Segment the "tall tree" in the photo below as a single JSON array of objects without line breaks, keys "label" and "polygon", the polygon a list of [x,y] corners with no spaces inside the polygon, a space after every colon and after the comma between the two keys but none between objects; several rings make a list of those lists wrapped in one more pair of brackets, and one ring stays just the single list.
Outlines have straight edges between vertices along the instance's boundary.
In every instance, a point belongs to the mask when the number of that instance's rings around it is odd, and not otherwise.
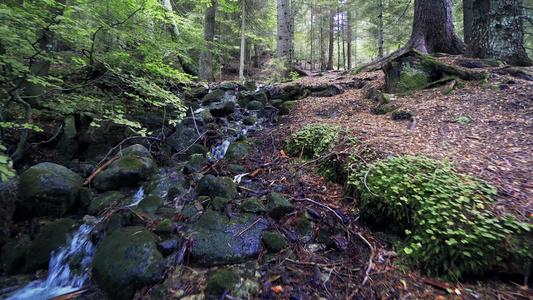
[{"label": "tall tree", "polygon": [[212,50],[212,43],[214,39],[215,28],[216,6],[216,0],[211,0],[211,1],[206,8],[205,12],[204,35],[205,47],[202,51],[199,66],[198,79],[202,81],[206,81],[210,82],[214,81]]},{"label": "tall tree", "polygon": [[383,56],[383,9],[382,0],[378,0],[378,59],[381,59]]},{"label": "tall tree", "polygon": [[245,0],[242,0],[242,14],[241,19],[242,17],[241,32],[241,45],[240,54],[239,75],[239,81],[243,81],[244,79],[244,74],[245,54],[245,40],[246,42],[245,35],[245,23],[246,9]]},{"label": "tall tree", "polygon": [[277,36],[278,34],[277,43],[277,58],[284,64],[285,68],[284,72],[283,77],[288,77],[290,70],[290,56],[292,36],[290,28],[291,15],[290,10],[290,0],[277,0]]},{"label": "tall tree", "polygon": [[350,9],[347,9],[346,13],[347,15],[347,22],[346,26],[347,34],[347,54],[346,52],[347,58],[347,70],[351,69],[352,65],[352,38],[353,40],[352,33],[352,14]]},{"label": "tall tree", "polygon": [[527,55],[524,45],[523,9],[518,0],[474,0],[473,11],[474,22],[473,23],[473,33],[472,40],[468,48],[468,54],[476,57],[485,58],[494,58],[502,60],[515,65],[531,65],[532,62]]},{"label": "tall tree", "polygon": [[455,32],[453,21],[451,0],[415,0],[415,6],[413,26],[411,37],[405,48],[408,49],[414,48],[424,53],[433,53],[440,52],[452,54],[459,54],[464,51],[465,45],[458,37]]},{"label": "tall tree", "polygon": [[328,58],[327,70],[332,70],[333,68],[333,63],[334,43],[334,26],[335,22],[334,18],[336,13],[335,9],[331,9],[330,11],[329,22],[329,32],[328,30],[329,37]]}]

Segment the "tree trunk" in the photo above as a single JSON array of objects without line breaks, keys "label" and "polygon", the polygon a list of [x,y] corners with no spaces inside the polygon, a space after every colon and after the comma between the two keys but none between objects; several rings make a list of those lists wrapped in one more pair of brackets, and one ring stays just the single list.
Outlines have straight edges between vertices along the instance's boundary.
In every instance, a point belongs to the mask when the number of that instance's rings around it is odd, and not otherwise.
[{"label": "tree trunk", "polygon": [[329,31],[329,38],[328,59],[328,63],[327,67],[328,71],[333,69],[333,65],[334,41],[334,20],[335,10],[333,9],[331,10],[330,10]]},{"label": "tree trunk", "polygon": [[204,45],[205,49],[202,52],[199,64],[199,74],[198,79],[201,81],[205,81],[210,82],[214,81],[213,64],[212,53],[211,51],[212,47],[212,43],[214,39],[215,27],[216,5],[216,0],[211,0],[210,6],[207,7],[205,11],[204,38],[205,43]]},{"label": "tree trunk", "polygon": [[313,37],[314,29],[314,17],[313,12],[314,14],[314,8],[313,3],[311,3],[311,7],[310,32],[310,71],[314,71],[314,35]]},{"label": "tree trunk", "polygon": [[277,32],[278,36],[277,43],[277,58],[284,64],[285,68],[284,74],[282,74],[284,78],[288,77],[290,72],[289,68],[290,50],[291,45],[290,22],[290,5],[289,0],[278,0],[277,5]]},{"label": "tree trunk", "polygon": [[319,70],[321,74],[324,69],[325,71],[325,56],[324,29],[324,18],[322,15],[320,18],[320,70]]},{"label": "tree trunk", "polygon": [[452,8],[451,0],[415,0],[415,8],[412,34],[410,40],[406,45],[405,49],[413,48],[425,54],[440,52],[452,54],[459,54],[464,51],[465,45],[456,35],[453,23]]},{"label": "tree trunk", "polygon": [[378,57],[376,58],[381,59],[383,56],[383,13],[382,0],[378,0]]},{"label": "tree trunk", "polygon": [[473,18],[474,16],[472,41],[467,49],[469,55],[481,58],[491,58],[503,60],[514,65],[531,65],[532,63],[528,57],[524,45],[524,38],[523,13],[522,8],[519,2],[515,0],[474,0],[473,4]]},{"label": "tree trunk", "polygon": [[242,16],[241,41],[240,57],[239,72],[239,81],[243,81],[244,79],[245,50],[245,12],[246,14],[245,7],[245,0],[242,0]]},{"label": "tree trunk", "polygon": [[350,9],[348,9],[347,12],[347,54],[346,52],[347,58],[347,70],[351,69],[352,65],[352,50],[351,52],[352,44],[352,15]]},{"label": "tree trunk", "polygon": [[468,45],[470,44],[472,40],[473,12],[473,0],[463,0],[463,15],[464,37],[464,42]]}]

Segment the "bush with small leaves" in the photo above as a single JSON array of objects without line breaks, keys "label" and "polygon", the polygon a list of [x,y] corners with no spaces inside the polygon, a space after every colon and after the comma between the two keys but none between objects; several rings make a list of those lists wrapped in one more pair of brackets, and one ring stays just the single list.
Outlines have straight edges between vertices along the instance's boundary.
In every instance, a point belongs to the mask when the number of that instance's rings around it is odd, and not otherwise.
[{"label": "bush with small leaves", "polygon": [[327,152],[331,151],[335,144],[337,143],[340,129],[340,127],[329,124],[310,124],[305,126],[299,131],[293,134],[291,140],[286,141],[286,150],[289,155],[298,156],[301,154],[305,157],[310,158],[314,157],[317,158]]}]

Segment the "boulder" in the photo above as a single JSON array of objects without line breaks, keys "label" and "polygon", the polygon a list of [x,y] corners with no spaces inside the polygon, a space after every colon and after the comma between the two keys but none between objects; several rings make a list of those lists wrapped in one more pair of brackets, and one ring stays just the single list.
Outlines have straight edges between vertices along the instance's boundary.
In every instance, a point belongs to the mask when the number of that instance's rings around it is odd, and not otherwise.
[{"label": "boulder", "polygon": [[92,273],[93,277],[102,289],[114,299],[132,299],[136,290],[140,289],[144,286],[154,284],[160,281],[165,269],[165,261],[162,255],[157,249],[156,240],[153,234],[141,227],[128,227],[119,230],[110,235],[99,245],[94,256],[92,266],[93,266]]},{"label": "boulder", "polygon": [[122,205],[126,199],[126,195],[118,191],[110,191],[103,193],[97,197],[92,200],[88,208],[88,213],[91,215],[97,215],[101,211],[109,207]]},{"label": "boulder", "polygon": [[235,112],[236,108],[235,102],[229,101],[222,104],[216,106],[210,109],[210,112],[212,116],[217,117],[224,117],[229,115]]},{"label": "boulder", "polygon": [[245,212],[256,213],[262,213],[266,211],[266,209],[262,202],[256,197],[251,197],[249,198],[248,198],[243,201],[242,202],[240,206],[241,211]]},{"label": "boulder", "polygon": [[50,260],[52,251],[56,251],[66,244],[69,238],[76,229],[76,221],[66,218],[54,221],[42,227],[34,240],[31,244],[26,254],[24,269],[24,271],[29,273],[41,269],[46,269]]},{"label": "boulder", "polygon": [[25,219],[29,219],[35,216],[47,216],[60,217],[76,205],[79,192],[83,185],[83,181],[80,175],[62,166],[51,163],[41,163],[30,168],[21,175],[18,186],[19,194],[19,202],[17,202],[16,218]]},{"label": "boulder", "polygon": [[220,85],[220,89],[225,91],[234,90],[236,86],[235,82],[222,82]]},{"label": "boulder", "polygon": [[217,296],[218,299],[222,295],[223,295],[225,291],[230,291],[234,289],[240,279],[239,275],[233,272],[222,269],[218,269],[208,281],[205,291],[206,295]]},{"label": "boulder", "polygon": [[141,210],[146,213],[153,213],[157,211],[157,209],[163,205],[164,201],[162,197],[153,195],[150,195],[141,200],[137,206],[137,208]]},{"label": "boulder", "polygon": [[[265,219],[258,222],[253,226],[250,226],[259,219],[260,216],[249,214],[238,215],[230,220],[226,216],[214,211],[208,211],[202,215],[198,221],[187,225],[185,232],[185,236],[194,240],[193,248],[191,254],[192,259],[198,264],[204,266],[209,266],[242,262],[251,259],[257,258],[262,248],[261,241],[261,233],[268,228],[268,223]],[[249,230],[244,231],[248,226]],[[242,231],[244,232],[239,236]]]},{"label": "boulder", "polygon": [[208,174],[201,179],[198,183],[196,190],[200,196],[210,196],[212,200],[217,196],[233,200],[237,194],[236,185],[231,178],[227,177],[216,177],[212,175]]},{"label": "boulder", "polygon": [[258,120],[256,117],[252,116],[248,116],[243,119],[243,124],[246,125],[250,126],[255,124]]},{"label": "boulder", "polygon": [[143,187],[146,195],[158,196],[162,198],[171,200],[180,195],[184,194],[187,190],[188,186],[183,174],[172,170],[162,170],[162,172],[151,177],[149,180]]},{"label": "boulder", "polygon": [[150,153],[143,145],[133,145],[121,151],[123,156],[122,156],[101,172],[93,179],[92,184],[97,189],[102,191],[113,190],[117,190],[124,186],[129,187],[137,185],[140,181],[145,180],[155,173],[157,166]]},{"label": "boulder", "polygon": [[249,110],[260,110],[264,108],[264,105],[260,102],[255,100],[248,103],[247,108]]},{"label": "boulder", "polygon": [[272,252],[276,253],[280,251],[286,247],[286,241],[282,235],[280,233],[276,232],[274,232],[266,231],[262,233],[262,239],[267,249]]},{"label": "boulder", "polygon": [[19,238],[10,241],[2,247],[0,258],[0,267],[4,272],[9,274],[14,272],[18,267],[22,266],[25,258],[26,253],[28,250],[31,242],[30,237],[27,233]]},{"label": "boulder", "polygon": [[248,155],[248,143],[246,142],[233,142],[228,148],[224,157],[225,158],[231,161],[233,161],[241,159]]}]

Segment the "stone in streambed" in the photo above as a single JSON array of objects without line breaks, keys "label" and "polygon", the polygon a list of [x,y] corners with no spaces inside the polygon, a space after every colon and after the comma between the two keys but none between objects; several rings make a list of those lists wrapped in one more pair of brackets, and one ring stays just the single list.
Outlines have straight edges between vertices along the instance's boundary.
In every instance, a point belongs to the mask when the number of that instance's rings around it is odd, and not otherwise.
[{"label": "stone in streambed", "polygon": [[154,284],[160,281],[165,269],[165,261],[162,255],[157,249],[154,235],[141,227],[128,227],[115,232],[107,237],[99,246],[94,256],[92,273],[93,277],[102,289],[114,299],[132,299],[136,290],[140,289],[144,286]]},{"label": "stone in streambed", "polygon": [[279,219],[286,214],[291,213],[294,209],[294,205],[288,201],[285,197],[275,192],[272,192],[267,195],[268,209],[268,215],[274,219]]}]

